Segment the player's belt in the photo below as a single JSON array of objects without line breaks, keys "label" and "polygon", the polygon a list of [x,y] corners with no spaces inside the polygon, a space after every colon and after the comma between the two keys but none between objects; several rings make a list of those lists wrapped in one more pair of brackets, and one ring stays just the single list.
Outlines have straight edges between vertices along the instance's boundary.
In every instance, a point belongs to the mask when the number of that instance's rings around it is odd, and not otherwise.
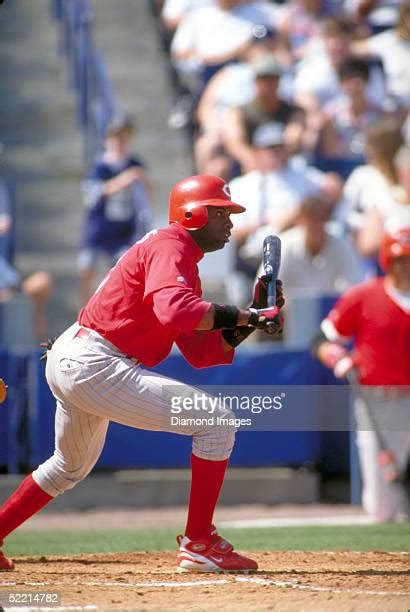
[{"label": "player's belt", "polygon": [[[74,337],[74,338],[78,338],[87,339],[89,338],[92,332],[92,330],[82,327],[80,327],[76,333]],[[128,355],[124,355],[127,359],[131,360],[136,365],[141,365],[141,362],[137,359],[133,357]],[[104,337],[101,337],[101,340],[104,341]]]}]

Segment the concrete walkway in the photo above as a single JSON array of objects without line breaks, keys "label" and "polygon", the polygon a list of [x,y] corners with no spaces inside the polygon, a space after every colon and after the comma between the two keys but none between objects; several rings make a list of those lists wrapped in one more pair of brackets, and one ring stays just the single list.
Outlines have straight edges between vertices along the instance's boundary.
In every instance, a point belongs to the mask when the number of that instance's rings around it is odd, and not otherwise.
[{"label": "concrete walkway", "polygon": [[[65,58],[57,54],[57,25],[50,15],[50,0],[12,0],[0,8],[0,151],[0,175],[12,179],[16,186],[17,200],[17,251],[16,264],[23,274],[39,269],[46,269],[55,276],[56,292],[50,307],[50,335],[59,334],[77,315],[77,255],[83,209],[80,194],[80,182],[84,173],[82,136],[75,117],[75,97],[69,86]],[[191,172],[191,157],[182,133],[174,132],[167,127],[167,116],[172,102],[163,55],[157,38],[154,19],[146,0],[123,0],[116,2],[105,0],[92,0],[95,11],[95,39],[103,50],[118,98],[122,106],[136,116],[139,126],[136,149],[146,160],[152,172],[157,194],[154,213],[165,218],[168,192],[173,183]]]}]

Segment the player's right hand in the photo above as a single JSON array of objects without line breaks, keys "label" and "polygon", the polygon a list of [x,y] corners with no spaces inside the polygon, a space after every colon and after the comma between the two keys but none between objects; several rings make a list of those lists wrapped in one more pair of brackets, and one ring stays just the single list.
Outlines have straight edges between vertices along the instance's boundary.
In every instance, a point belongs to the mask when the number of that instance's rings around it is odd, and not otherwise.
[{"label": "player's right hand", "polygon": [[335,377],[340,379],[345,378],[348,373],[354,368],[355,364],[352,356],[346,348],[336,343],[328,342],[323,342],[318,349],[318,356],[320,360],[324,365],[333,370]]},{"label": "player's right hand", "polygon": [[336,378],[342,379],[346,377],[349,372],[354,368],[355,364],[351,356],[348,354],[342,358],[334,365],[333,372]]}]

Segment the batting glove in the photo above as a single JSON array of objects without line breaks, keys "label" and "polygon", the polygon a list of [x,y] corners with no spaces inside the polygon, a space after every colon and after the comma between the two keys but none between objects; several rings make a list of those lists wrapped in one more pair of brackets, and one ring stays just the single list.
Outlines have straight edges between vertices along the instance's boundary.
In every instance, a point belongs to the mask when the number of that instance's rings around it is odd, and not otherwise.
[{"label": "batting glove", "polygon": [[[251,308],[261,309],[267,307],[267,288],[266,283],[271,279],[271,275],[262,275],[264,276],[258,277],[254,288],[253,299],[251,306]],[[284,306],[285,300],[283,294],[283,286],[281,280],[277,279],[276,282],[276,306],[280,309]]]},{"label": "batting glove", "polygon": [[283,328],[283,320],[279,313],[279,309],[276,305],[275,307],[264,308],[260,309],[250,308],[251,314],[248,325],[257,329],[261,329],[265,331],[269,331],[270,334],[276,334],[281,332]]}]

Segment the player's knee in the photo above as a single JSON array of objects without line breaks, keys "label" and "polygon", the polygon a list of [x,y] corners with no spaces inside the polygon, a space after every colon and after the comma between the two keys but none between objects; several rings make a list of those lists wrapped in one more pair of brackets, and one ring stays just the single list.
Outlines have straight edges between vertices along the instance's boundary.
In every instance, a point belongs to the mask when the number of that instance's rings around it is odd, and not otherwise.
[{"label": "player's knee", "polygon": [[236,431],[234,414],[229,410],[224,410],[222,414],[215,415],[208,429],[193,436],[193,453],[201,458],[216,461],[220,461],[229,458],[233,449]]},{"label": "player's knee", "polygon": [[32,475],[41,488],[54,497],[63,493],[68,490],[72,489],[88,475],[92,468],[89,464],[68,462],[56,452],[52,457],[38,467]]}]

